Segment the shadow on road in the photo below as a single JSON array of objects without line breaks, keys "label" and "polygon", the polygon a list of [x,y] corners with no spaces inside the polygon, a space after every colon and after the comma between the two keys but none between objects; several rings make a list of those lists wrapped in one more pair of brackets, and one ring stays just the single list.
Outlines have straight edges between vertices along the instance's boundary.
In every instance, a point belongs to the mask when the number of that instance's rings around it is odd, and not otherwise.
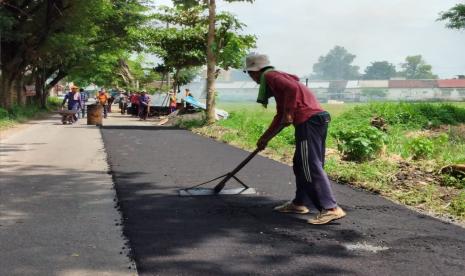
[{"label": "shadow on road", "polygon": [[128,271],[129,261],[125,262],[119,253],[124,245],[121,238],[121,244],[115,244],[114,240],[117,235],[120,218],[117,212],[108,212],[109,206],[116,205],[113,201],[114,194],[108,181],[102,183],[102,171],[81,171],[44,165],[36,166],[15,165],[2,165],[0,173],[0,242],[2,250],[0,250],[0,275],[121,275],[120,271]]}]

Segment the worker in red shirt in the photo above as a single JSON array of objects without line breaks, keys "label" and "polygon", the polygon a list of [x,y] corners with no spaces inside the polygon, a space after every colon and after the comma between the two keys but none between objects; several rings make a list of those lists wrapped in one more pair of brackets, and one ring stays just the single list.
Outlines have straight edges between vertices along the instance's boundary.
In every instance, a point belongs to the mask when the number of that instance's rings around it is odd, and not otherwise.
[{"label": "worker in red shirt", "polygon": [[130,99],[131,105],[132,116],[135,117],[139,115],[139,98],[140,94],[139,92],[135,92],[131,95]]},{"label": "worker in red shirt", "polygon": [[325,152],[325,144],[328,126],[331,119],[329,113],[323,110],[313,93],[304,85],[300,82],[297,76],[275,70],[270,64],[268,56],[259,54],[249,54],[246,59],[246,66],[245,70],[254,81],[260,85],[257,102],[267,106],[269,98],[274,97],[276,102],[277,113],[269,127],[257,142],[257,146],[259,150],[265,149],[269,141],[280,132],[283,128],[293,124],[295,128],[296,149],[293,160],[293,168],[296,179],[296,195],[293,200],[282,205],[275,207],[276,212],[307,214],[310,210],[305,206],[308,198],[320,212],[315,218],[307,220],[311,224],[325,224],[344,217],[346,213],[337,204],[327,175],[324,170]]}]

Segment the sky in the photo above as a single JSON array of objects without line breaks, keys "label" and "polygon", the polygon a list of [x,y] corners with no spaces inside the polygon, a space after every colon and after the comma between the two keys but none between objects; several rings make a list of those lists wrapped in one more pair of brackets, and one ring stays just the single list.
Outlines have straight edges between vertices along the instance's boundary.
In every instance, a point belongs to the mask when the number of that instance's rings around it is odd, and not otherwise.
[{"label": "sky", "polygon": [[[445,23],[436,21],[439,13],[465,1],[437,0],[256,0],[254,4],[246,3],[229,3],[218,0],[218,10],[231,12],[247,25],[243,33],[255,34],[257,38],[257,48],[252,51],[269,55],[272,64],[281,70],[302,76],[311,74],[313,65],[321,55],[325,55],[336,45],[343,46],[351,53],[357,56],[353,63],[361,68],[361,74],[371,62],[387,60],[397,66],[404,61],[406,56],[421,54],[427,62],[433,66],[433,72],[443,78],[452,78],[456,75],[465,73],[465,31],[452,30],[445,28]],[[170,0],[156,0],[160,4],[170,4]]]}]

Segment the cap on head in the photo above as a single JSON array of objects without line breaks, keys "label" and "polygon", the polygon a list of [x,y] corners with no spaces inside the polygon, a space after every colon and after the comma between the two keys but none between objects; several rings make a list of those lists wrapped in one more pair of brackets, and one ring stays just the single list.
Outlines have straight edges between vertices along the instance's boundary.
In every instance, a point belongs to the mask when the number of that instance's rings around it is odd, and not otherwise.
[{"label": "cap on head", "polygon": [[79,87],[75,85],[72,85],[71,88],[71,90],[75,90],[79,89]]},{"label": "cap on head", "polygon": [[244,69],[244,72],[251,71],[259,71],[264,68],[270,66],[270,62],[268,56],[263,54],[254,53],[250,53],[246,58],[246,65]]}]

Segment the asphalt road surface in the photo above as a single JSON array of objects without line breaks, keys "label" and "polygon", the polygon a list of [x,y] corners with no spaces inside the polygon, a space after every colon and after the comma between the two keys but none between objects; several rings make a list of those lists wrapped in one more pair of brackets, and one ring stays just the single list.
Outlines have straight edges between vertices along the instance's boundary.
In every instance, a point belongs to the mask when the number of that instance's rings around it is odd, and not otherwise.
[{"label": "asphalt road surface", "polygon": [[[465,275],[465,229],[415,212],[372,194],[334,183],[335,194],[340,204],[349,214],[346,218],[326,226],[312,226],[305,222],[311,215],[286,215],[272,212],[272,207],[292,198],[295,189],[292,170],[289,166],[258,156],[247,165],[238,175],[242,180],[259,191],[258,195],[244,196],[202,197],[178,197],[177,190],[228,172],[247,156],[247,152],[191,133],[184,130],[138,126],[110,126],[102,128],[103,137],[112,170],[124,221],[124,233],[128,237],[137,266],[139,275]],[[235,183],[231,182],[226,187],[232,187]]]}]

